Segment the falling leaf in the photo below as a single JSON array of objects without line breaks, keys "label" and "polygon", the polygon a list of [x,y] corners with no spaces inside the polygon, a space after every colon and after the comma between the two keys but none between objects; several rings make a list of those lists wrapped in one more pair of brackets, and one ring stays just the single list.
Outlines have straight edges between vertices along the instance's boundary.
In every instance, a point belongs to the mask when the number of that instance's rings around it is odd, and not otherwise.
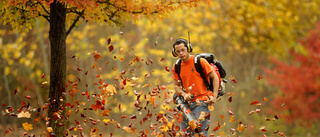
[{"label": "falling leaf", "polygon": [[256,109],[256,111],[258,114],[261,110],[260,109]]},{"label": "falling leaf", "polygon": [[262,132],[266,132],[265,126],[263,126],[259,128]]},{"label": "falling leaf", "polygon": [[239,124],[237,129],[239,132],[243,132],[245,129],[245,128],[244,124]]},{"label": "falling leaf", "polygon": [[219,121],[218,124],[212,131],[215,132],[221,128],[220,123]]},{"label": "falling leaf", "polygon": [[252,105],[259,103],[258,101],[254,101],[249,104]]},{"label": "falling leaf", "polygon": [[260,80],[264,78],[259,75],[257,79],[258,80]]},{"label": "falling leaf", "polygon": [[121,55],[124,49],[122,48],[120,48],[119,53],[119,55]]},{"label": "falling leaf", "polygon": [[234,79],[232,79],[232,82],[235,84],[238,82]]},{"label": "falling leaf", "polygon": [[110,45],[108,48],[111,53],[114,49],[113,45]]},{"label": "falling leaf", "polygon": [[233,111],[232,113],[231,108],[228,109],[229,115],[233,115]]},{"label": "falling leaf", "polygon": [[52,127],[47,127],[48,132],[52,133],[50,132],[52,132]]},{"label": "falling leaf", "polygon": [[134,113],[133,115],[128,118],[132,119],[137,119],[136,115]]},{"label": "falling leaf", "polygon": [[256,111],[251,110],[249,113],[249,115],[251,115]]},{"label": "falling leaf", "polygon": [[263,98],[264,101],[267,101],[267,98]]},{"label": "falling leaf", "polygon": [[223,115],[219,115],[222,121],[223,119],[224,121],[225,116]]},{"label": "falling leaf", "polygon": [[235,121],[234,117],[236,116],[230,115],[230,119],[229,122],[234,122]]},{"label": "falling leaf", "polygon": [[108,38],[107,42],[108,40],[108,46],[111,42],[111,38]]},{"label": "falling leaf", "polygon": [[165,90],[166,88],[165,84],[164,86],[163,84],[161,87],[162,90]]},{"label": "falling leaf", "polygon": [[45,77],[45,74],[43,74],[41,78],[41,79]]},{"label": "falling leaf", "polygon": [[14,93],[15,96],[17,92],[17,88],[15,88]]},{"label": "falling leaf", "polygon": [[101,58],[102,58],[101,54],[97,51],[95,51],[93,55],[94,55],[94,57],[95,61],[96,61]]},{"label": "falling leaf", "polygon": [[99,129],[95,127],[93,128],[92,128],[90,133],[91,137],[96,136],[98,131],[99,131]]},{"label": "falling leaf", "polygon": [[17,116],[19,118],[30,118],[31,117],[31,113],[30,112],[23,110],[25,111],[20,112]]},{"label": "falling leaf", "polygon": [[212,105],[209,105],[208,108],[211,112],[215,109],[214,108]]},{"label": "falling leaf", "polygon": [[168,72],[170,72],[170,69],[166,66],[165,65],[165,70]]},{"label": "falling leaf", "polygon": [[24,96],[28,99],[31,99],[31,96]]},{"label": "falling leaf", "polygon": [[126,126],[123,126],[123,128],[126,132],[131,133],[131,128]]},{"label": "falling leaf", "polygon": [[279,119],[277,115],[273,116],[276,118],[274,119]]},{"label": "falling leaf", "polygon": [[32,130],[33,129],[33,125],[26,122],[24,123],[22,123],[23,128],[27,131]]},{"label": "falling leaf", "polygon": [[232,102],[232,97],[231,95],[228,99],[229,102]]},{"label": "falling leaf", "polygon": [[160,60],[161,62],[165,60],[165,58],[161,58]]},{"label": "falling leaf", "polygon": [[126,117],[128,116],[125,115],[121,116],[121,118],[128,118]]}]

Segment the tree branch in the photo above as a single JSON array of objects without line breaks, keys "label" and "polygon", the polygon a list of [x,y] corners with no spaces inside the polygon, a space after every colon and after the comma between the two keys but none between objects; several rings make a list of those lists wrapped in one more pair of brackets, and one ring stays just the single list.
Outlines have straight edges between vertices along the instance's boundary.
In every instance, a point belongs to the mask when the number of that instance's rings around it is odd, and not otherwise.
[{"label": "tree branch", "polygon": [[50,22],[50,16],[41,14],[42,13],[38,13],[38,15],[43,17],[44,18],[49,22]]},{"label": "tree branch", "polygon": [[84,13],[84,11],[83,9],[80,13],[79,12],[77,17],[72,24],[68,30],[67,29],[66,36],[68,36],[71,31],[76,25],[76,24],[79,20],[81,16],[82,17]]},{"label": "tree branch", "polygon": [[39,2],[36,3],[39,4],[40,4],[44,11],[49,15],[50,15],[50,14],[46,8]]}]

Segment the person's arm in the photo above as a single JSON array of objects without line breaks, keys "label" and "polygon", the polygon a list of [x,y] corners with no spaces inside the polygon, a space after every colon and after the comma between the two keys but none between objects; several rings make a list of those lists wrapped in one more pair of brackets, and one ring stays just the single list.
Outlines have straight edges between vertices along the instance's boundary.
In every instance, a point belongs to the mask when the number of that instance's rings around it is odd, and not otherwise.
[{"label": "person's arm", "polygon": [[213,85],[213,95],[208,97],[210,98],[205,102],[208,103],[215,103],[218,95],[219,85],[219,79],[216,73],[214,72],[216,71],[213,71],[208,74],[208,75],[211,79],[212,77],[213,82],[212,87]]},{"label": "person's arm", "polygon": [[182,95],[180,96],[184,97],[185,100],[188,101],[192,99],[190,94],[187,93],[182,90],[181,86],[181,82],[179,82],[176,80],[174,80],[174,87],[175,91],[179,94],[177,95]]}]

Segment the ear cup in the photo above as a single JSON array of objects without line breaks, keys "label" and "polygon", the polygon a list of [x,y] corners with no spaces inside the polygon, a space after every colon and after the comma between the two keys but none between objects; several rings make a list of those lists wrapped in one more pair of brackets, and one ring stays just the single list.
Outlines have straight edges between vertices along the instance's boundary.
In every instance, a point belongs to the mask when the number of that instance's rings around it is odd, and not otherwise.
[{"label": "ear cup", "polygon": [[175,57],[179,56],[177,55],[174,49],[172,49],[172,55]]}]

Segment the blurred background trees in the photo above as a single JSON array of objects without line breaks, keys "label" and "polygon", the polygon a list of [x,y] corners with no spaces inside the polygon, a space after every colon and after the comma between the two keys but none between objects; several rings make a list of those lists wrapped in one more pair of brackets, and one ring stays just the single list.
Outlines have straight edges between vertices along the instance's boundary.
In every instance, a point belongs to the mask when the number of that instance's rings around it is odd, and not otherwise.
[{"label": "blurred background trees", "polygon": [[[319,46],[319,28],[315,26],[319,20],[320,14],[319,10],[320,2],[315,0],[306,1],[300,0],[291,1],[281,0],[228,1],[216,0],[209,4],[201,3],[195,8],[185,8],[178,10],[162,19],[150,23],[148,19],[142,18],[134,23],[130,22],[125,22],[122,27],[110,26],[96,23],[79,25],[69,36],[66,42],[67,48],[67,72],[68,90],[76,93],[67,99],[70,104],[76,106],[67,106],[71,114],[68,124],[70,134],[78,134],[79,129],[74,131],[74,127],[86,129],[82,133],[89,134],[94,127],[99,127],[99,133],[117,136],[124,136],[128,133],[122,129],[127,129],[130,124],[137,128],[138,135],[144,133],[150,135],[154,131],[158,134],[164,130],[160,122],[154,118],[161,114],[166,115],[170,121],[175,113],[169,111],[175,107],[172,102],[164,103],[172,98],[173,84],[171,74],[166,68],[171,69],[176,59],[171,54],[172,43],[178,38],[187,38],[188,30],[195,53],[210,52],[215,54],[217,59],[221,61],[226,69],[228,81],[227,88],[228,95],[223,96],[219,102],[215,104],[209,131],[216,136],[221,135],[262,136],[260,135],[314,136],[319,135],[319,110],[317,106],[319,98]],[[8,106],[19,109],[22,102],[35,106],[42,106],[47,102],[49,73],[49,57],[48,24],[36,22],[36,26],[28,32],[21,32],[13,31],[10,25],[1,25],[0,29],[1,61],[0,71],[1,76],[0,85],[3,110],[7,110]],[[46,123],[41,119],[45,113],[41,111],[39,117],[32,115],[33,119],[17,119],[11,116],[1,119],[0,128],[3,134],[11,128],[15,130],[22,129],[21,123],[27,122],[33,124],[34,128],[31,132],[40,134],[48,129],[43,128]],[[87,110],[97,103],[94,94],[100,94],[99,80],[116,87],[117,94],[107,98],[105,110],[110,109],[108,116],[99,116],[104,110]],[[95,51],[99,52],[102,58],[95,61],[94,57]],[[212,132],[219,122],[221,127],[217,131]],[[76,121],[82,121],[86,125],[79,126]],[[247,127],[242,131],[239,121]],[[100,120],[96,126],[91,122],[95,120]],[[258,104],[250,105],[252,101],[258,101]],[[234,114],[230,116],[229,107]],[[133,127],[129,129],[134,133]],[[76,81],[78,86],[73,86]],[[35,122],[38,117],[40,122]],[[101,126],[102,122],[107,125]]]}]

